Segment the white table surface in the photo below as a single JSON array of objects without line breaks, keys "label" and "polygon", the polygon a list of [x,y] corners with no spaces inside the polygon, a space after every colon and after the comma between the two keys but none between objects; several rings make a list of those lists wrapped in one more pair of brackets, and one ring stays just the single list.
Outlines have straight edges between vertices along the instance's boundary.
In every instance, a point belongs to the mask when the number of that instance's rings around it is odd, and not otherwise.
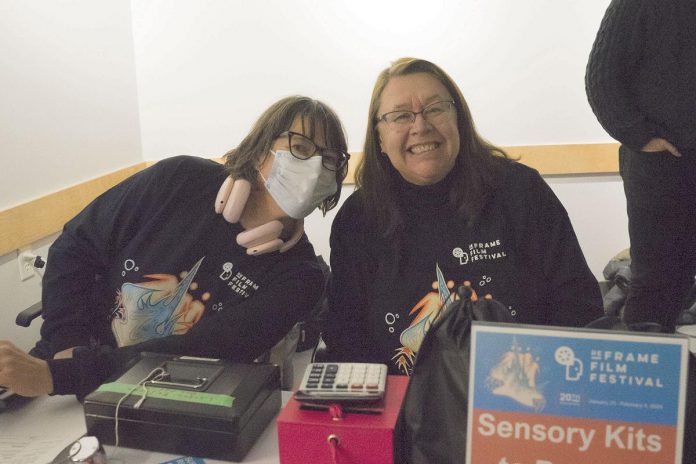
[{"label": "white table surface", "polygon": [[[4,464],[48,464],[63,449],[86,433],[86,428],[82,404],[72,396],[41,397],[14,404],[7,411],[0,413],[0,461]],[[109,464],[157,464],[181,457],[181,455],[145,451],[119,447],[105,446]],[[241,463],[275,464],[279,463],[276,426],[274,418]],[[283,406],[293,393],[282,391]],[[205,464],[212,464],[229,462],[205,458]]]}]

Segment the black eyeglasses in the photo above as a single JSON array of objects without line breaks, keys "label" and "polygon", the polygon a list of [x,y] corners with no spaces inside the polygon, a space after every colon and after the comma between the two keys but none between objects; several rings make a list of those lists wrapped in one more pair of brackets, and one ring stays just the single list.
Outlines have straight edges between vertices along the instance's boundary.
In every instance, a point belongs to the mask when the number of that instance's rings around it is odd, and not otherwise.
[{"label": "black eyeglasses", "polygon": [[438,101],[425,106],[421,111],[417,112],[406,110],[401,110],[388,112],[377,118],[378,123],[383,121],[391,127],[397,129],[404,128],[414,123],[418,114],[422,114],[423,117],[428,123],[435,124],[439,123],[452,113],[455,108],[454,101]]},{"label": "black eyeglasses", "polygon": [[302,160],[306,160],[318,154],[322,157],[322,164],[327,170],[338,172],[345,168],[350,157],[348,153],[335,149],[320,147],[315,144],[311,139],[301,134],[290,131],[279,134],[279,138],[288,137],[288,146],[291,154],[296,158]]}]

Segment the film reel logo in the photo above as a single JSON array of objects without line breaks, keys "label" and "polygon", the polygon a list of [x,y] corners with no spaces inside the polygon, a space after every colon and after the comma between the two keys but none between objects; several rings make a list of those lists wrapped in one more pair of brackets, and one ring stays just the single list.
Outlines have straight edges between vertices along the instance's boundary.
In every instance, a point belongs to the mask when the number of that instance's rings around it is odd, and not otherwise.
[{"label": "film reel logo", "polygon": [[565,379],[568,381],[578,381],[581,377],[583,373],[583,364],[581,360],[576,357],[572,348],[565,346],[561,346],[556,349],[554,357],[556,362],[561,365],[565,366]]}]

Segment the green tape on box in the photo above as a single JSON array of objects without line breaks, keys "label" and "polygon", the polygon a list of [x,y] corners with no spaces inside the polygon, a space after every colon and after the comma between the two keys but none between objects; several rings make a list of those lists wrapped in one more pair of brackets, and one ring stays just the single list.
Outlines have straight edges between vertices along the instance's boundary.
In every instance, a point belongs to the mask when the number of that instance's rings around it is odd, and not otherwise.
[{"label": "green tape on box", "polygon": [[[227,395],[174,389],[149,386],[147,388],[147,398],[154,398],[194,403],[227,407],[232,407],[235,398]],[[97,391],[127,394],[132,391],[131,396],[143,396],[144,392],[143,387],[139,385],[116,382],[101,385]]]}]

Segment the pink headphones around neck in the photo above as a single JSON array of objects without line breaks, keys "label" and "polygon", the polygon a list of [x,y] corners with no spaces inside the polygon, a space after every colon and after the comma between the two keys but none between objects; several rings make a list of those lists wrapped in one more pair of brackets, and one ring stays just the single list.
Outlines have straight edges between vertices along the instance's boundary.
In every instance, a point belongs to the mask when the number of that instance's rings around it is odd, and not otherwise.
[{"label": "pink headphones around neck", "polygon": [[[296,225],[291,237],[285,242],[279,237],[283,230],[283,225],[280,221],[275,220],[242,232],[238,234],[236,240],[239,245],[247,248],[247,255],[257,255],[278,250],[282,253],[293,247],[300,239],[304,232],[304,221],[301,219],[296,221]],[[251,192],[251,183],[243,178],[236,180],[228,176],[219,189],[215,202],[215,212],[222,215],[229,223],[238,223]]]}]

